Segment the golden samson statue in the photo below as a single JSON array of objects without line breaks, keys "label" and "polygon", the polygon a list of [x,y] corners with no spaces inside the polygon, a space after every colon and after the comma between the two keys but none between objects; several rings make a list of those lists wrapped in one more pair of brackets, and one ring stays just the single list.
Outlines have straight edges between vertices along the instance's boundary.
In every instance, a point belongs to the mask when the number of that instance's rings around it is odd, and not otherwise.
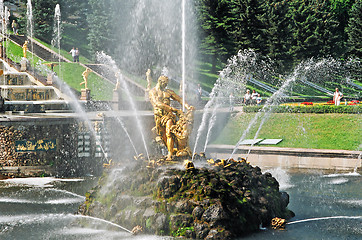
[{"label": "golden samson statue", "polygon": [[191,152],[188,143],[188,139],[192,129],[194,107],[185,103],[184,106],[188,111],[185,113],[178,109],[171,106],[171,99],[183,105],[182,98],[173,91],[167,88],[169,80],[167,76],[160,76],[155,87],[150,90],[149,94],[149,98],[154,110],[154,116],[158,138],[160,138],[166,146],[168,151],[167,160],[172,160],[172,156],[184,157],[191,156]]}]

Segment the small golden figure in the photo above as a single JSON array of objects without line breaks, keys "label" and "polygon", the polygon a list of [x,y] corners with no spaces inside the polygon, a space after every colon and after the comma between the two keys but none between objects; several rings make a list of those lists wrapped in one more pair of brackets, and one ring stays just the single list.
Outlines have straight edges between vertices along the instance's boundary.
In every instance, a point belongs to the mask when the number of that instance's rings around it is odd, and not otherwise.
[{"label": "small golden figure", "polygon": [[25,59],[27,57],[27,53],[28,47],[27,46],[28,44],[28,40],[26,40],[23,45],[22,47],[23,51],[23,55]]},{"label": "small golden figure", "polygon": [[85,68],[87,69],[82,73],[83,79],[84,81],[80,83],[80,85],[84,84],[85,89],[89,89],[87,87],[88,76],[91,71],[89,68]]},{"label": "small golden figure", "polygon": [[158,137],[162,139],[168,150],[167,160],[172,160],[172,156],[190,156],[192,154],[188,145],[188,138],[191,132],[193,120],[193,115],[194,107],[185,103],[184,107],[188,110],[186,113],[174,107],[170,106],[171,100],[175,100],[182,105],[183,103],[182,99],[173,91],[167,88],[169,80],[167,76],[160,76],[156,85],[156,86],[149,91],[149,98],[154,110],[154,116],[156,127]]}]

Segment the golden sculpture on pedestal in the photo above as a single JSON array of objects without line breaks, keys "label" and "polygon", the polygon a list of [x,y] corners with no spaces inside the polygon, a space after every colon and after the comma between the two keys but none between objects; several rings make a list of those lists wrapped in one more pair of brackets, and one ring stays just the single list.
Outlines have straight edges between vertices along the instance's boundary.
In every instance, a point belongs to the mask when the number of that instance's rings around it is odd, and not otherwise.
[{"label": "golden sculpture on pedestal", "polygon": [[27,57],[27,53],[28,47],[27,48],[28,42],[28,40],[26,40],[23,45],[22,47],[23,51],[23,57],[26,58]]},{"label": "golden sculpture on pedestal", "polygon": [[167,88],[169,79],[165,76],[160,76],[156,86],[149,91],[149,98],[154,110],[154,117],[156,126],[157,136],[158,140],[160,138],[166,146],[168,150],[167,160],[172,160],[172,156],[184,157],[192,155],[188,143],[188,139],[192,128],[194,107],[185,103],[184,106],[188,111],[185,113],[178,109],[171,106],[171,100],[175,100],[182,106],[183,102],[180,96],[179,96],[173,91]]},{"label": "golden sculpture on pedestal", "polygon": [[87,89],[88,89],[87,86],[88,76],[91,71],[89,68],[85,68],[87,69],[82,73],[82,76],[84,81],[80,83],[80,85],[84,84],[84,88]]},{"label": "golden sculpture on pedestal", "polygon": [[86,101],[90,100],[91,96],[90,98],[90,88],[89,90],[87,84],[88,80],[88,76],[91,71],[89,68],[85,68],[87,69],[82,73],[82,76],[84,81],[79,84],[82,85],[84,84],[84,89],[81,89],[81,95],[80,100],[86,100]]}]

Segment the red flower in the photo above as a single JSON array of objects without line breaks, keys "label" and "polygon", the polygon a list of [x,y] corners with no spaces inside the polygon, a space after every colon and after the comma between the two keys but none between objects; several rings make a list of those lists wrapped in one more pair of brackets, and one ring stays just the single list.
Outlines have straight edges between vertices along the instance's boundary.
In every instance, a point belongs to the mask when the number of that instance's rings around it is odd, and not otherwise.
[{"label": "red flower", "polygon": [[313,105],[313,102],[303,102],[300,104],[305,105]]}]

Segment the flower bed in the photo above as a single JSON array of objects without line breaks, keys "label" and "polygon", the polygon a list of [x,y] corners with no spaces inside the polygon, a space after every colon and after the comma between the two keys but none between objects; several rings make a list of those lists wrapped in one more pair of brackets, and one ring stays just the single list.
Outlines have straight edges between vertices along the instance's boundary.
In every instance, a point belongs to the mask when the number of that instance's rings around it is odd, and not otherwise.
[{"label": "flower bed", "polygon": [[314,104],[316,105],[283,105],[267,107],[259,106],[244,106],[243,111],[246,112],[253,112],[266,111],[264,112],[270,111],[276,113],[338,113],[357,114],[362,113],[362,105],[358,104],[344,105],[337,106],[333,105],[320,105]]}]

